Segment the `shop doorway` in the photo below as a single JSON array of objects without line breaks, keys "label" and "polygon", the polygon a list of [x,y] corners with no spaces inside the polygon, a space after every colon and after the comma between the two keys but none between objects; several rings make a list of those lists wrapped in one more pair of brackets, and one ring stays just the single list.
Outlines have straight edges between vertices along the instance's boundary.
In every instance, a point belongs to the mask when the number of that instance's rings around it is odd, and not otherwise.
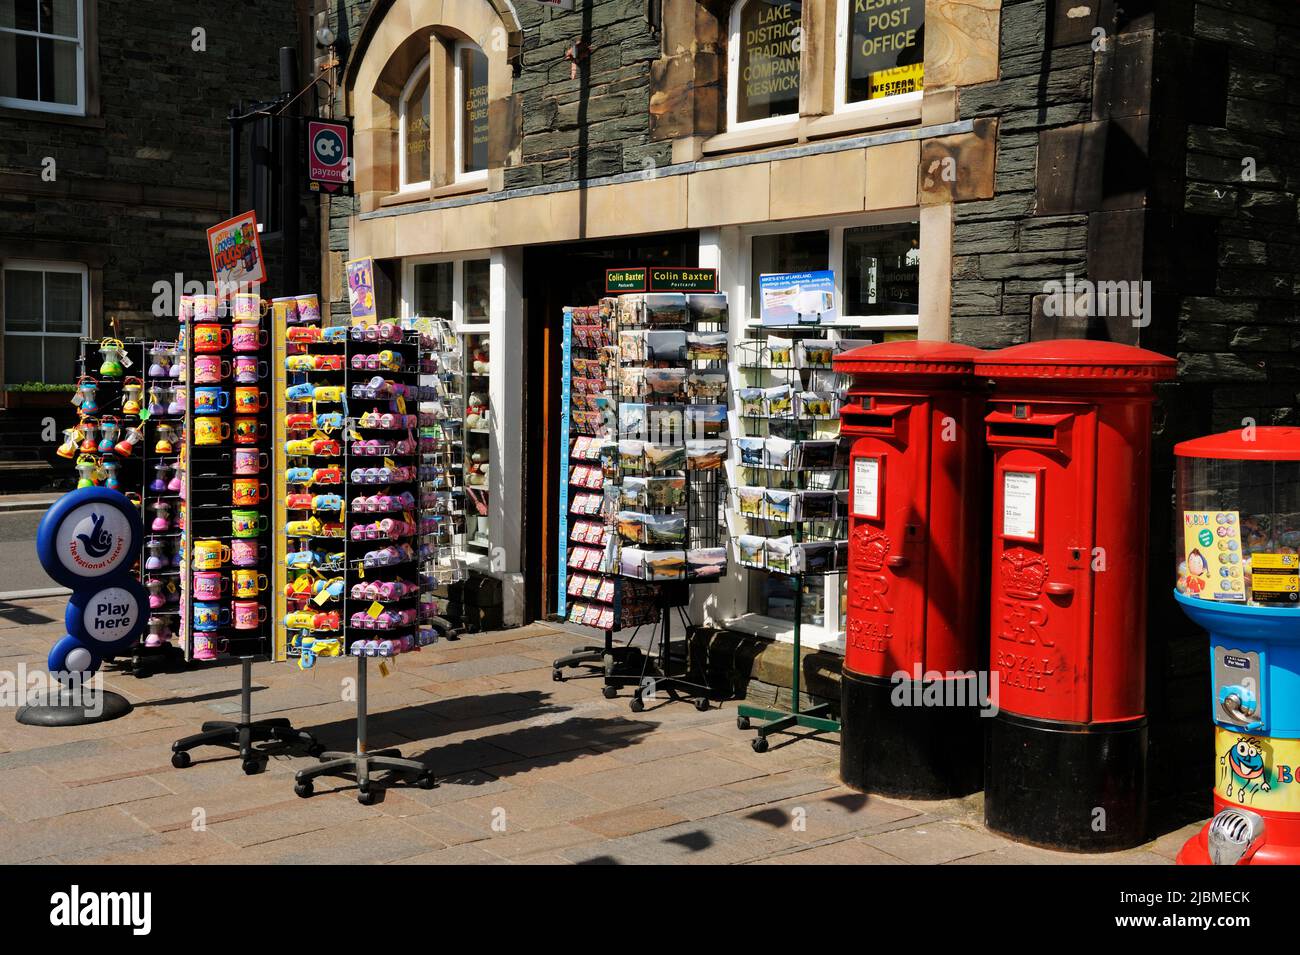
[{"label": "shop doorway", "polygon": [[523,282],[525,324],[524,473],[522,566],[525,574],[525,620],[545,619],[556,607],[558,474],[561,454],[567,450],[559,447],[559,408],[562,332],[562,308],[567,305],[594,305],[604,294],[605,269],[634,266],[678,265],[691,268],[698,265],[699,237],[695,231],[526,248],[524,253]]}]

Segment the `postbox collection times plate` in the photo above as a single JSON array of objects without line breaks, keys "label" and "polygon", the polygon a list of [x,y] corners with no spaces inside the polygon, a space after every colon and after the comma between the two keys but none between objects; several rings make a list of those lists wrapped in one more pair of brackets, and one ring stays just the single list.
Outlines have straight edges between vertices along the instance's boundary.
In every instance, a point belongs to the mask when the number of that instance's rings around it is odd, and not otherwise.
[{"label": "postbox collection times plate", "polygon": [[1004,538],[1036,542],[1039,537],[1039,511],[1041,504],[1040,484],[1041,474],[1036,471],[1018,471],[1006,470],[1002,476],[1002,534]]},{"label": "postbox collection times plate", "polygon": [[853,516],[861,518],[879,519],[881,512],[881,499],[883,481],[884,461],[882,456],[856,456],[853,462],[852,489],[852,506]]}]

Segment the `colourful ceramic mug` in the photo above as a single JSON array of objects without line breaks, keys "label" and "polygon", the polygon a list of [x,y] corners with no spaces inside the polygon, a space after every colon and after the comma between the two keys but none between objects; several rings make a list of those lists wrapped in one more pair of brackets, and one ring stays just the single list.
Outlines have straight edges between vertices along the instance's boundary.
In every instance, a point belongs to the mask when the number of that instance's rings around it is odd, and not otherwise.
[{"label": "colourful ceramic mug", "polygon": [[268,589],[269,583],[267,576],[251,569],[236,569],[231,573],[234,598],[243,599],[255,598],[259,592]]},{"label": "colourful ceramic mug", "polygon": [[229,548],[230,562],[236,567],[255,567],[259,562],[262,555],[262,548],[256,541],[247,539],[233,539]]},{"label": "colourful ceramic mug", "polygon": [[199,354],[194,357],[194,383],[199,384],[220,384],[230,373],[230,364],[216,355],[208,354]]},{"label": "colourful ceramic mug", "polygon": [[235,478],[232,483],[232,504],[239,506],[255,506],[262,501],[269,498],[269,485],[260,482],[255,478]]},{"label": "colourful ceramic mug", "polygon": [[195,353],[212,353],[219,352],[232,344],[232,335],[230,329],[211,323],[193,325],[193,349]]},{"label": "colourful ceramic mug", "polygon": [[231,347],[236,352],[257,352],[266,341],[265,334],[258,325],[249,323],[241,323],[234,326],[231,335]]},{"label": "colourful ceramic mug", "polygon": [[203,602],[195,602],[193,606],[193,624],[195,630],[204,631],[212,631],[229,623],[229,611],[215,603]]},{"label": "colourful ceramic mug", "polygon": [[247,355],[236,355],[233,364],[234,379],[237,383],[246,384],[255,384],[268,373],[265,363],[259,361],[255,356]]},{"label": "colourful ceramic mug", "polygon": [[234,538],[255,538],[269,527],[269,518],[255,510],[247,509],[233,509],[231,513],[231,533]]},{"label": "colourful ceramic mug", "polygon": [[243,445],[254,445],[259,443],[259,439],[265,435],[265,426],[258,422],[256,418],[246,417],[240,417],[235,419],[234,437],[235,443]]},{"label": "colourful ceramic mug", "polygon": [[261,303],[260,296],[255,293],[236,293],[233,298],[233,321],[238,322],[249,322],[256,323],[260,321],[261,311]]},{"label": "colourful ceramic mug", "polygon": [[231,433],[230,424],[215,417],[206,416],[194,417],[194,444],[202,446],[210,446],[219,445],[230,438]]},{"label": "colourful ceramic mug", "polygon": [[201,539],[194,542],[192,563],[195,570],[216,570],[232,559],[232,548],[215,539]]},{"label": "colourful ceramic mug", "polygon": [[299,320],[296,295],[291,297],[272,298],[272,308],[273,318],[278,327],[297,324]]},{"label": "colourful ceramic mug", "polygon": [[234,475],[257,475],[270,464],[268,455],[255,449],[245,448],[236,448],[234,452],[233,471]]},{"label": "colourful ceramic mug", "polygon": [[298,317],[299,323],[319,323],[320,317],[319,299],[315,293],[306,293],[296,296]]},{"label": "colourful ceramic mug", "polygon": [[194,388],[194,413],[200,415],[217,414],[227,409],[229,405],[229,394],[220,387],[203,386]]},{"label": "colourful ceramic mug", "polygon": [[194,316],[194,296],[189,294],[182,294],[179,299],[178,312],[178,320],[182,325],[191,322]]},{"label": "colourful ceramic mug", "polygon": [[255,415],[267,406],[267,395],[259,390],[256,386],[239,386],[234,389],[234,410],[236,414],[247,415]]},{"label": "colourful ceramic mug", "polygon": [[192,598],[197,601],[212,601],[220,599],[226,589],[227,583],[226,579],[219,571],[198,571],[193,574]]},{"label": "colourful ceramic mug", "polygon": [[232,602],[233,625],[235,629],[244,630],[256,630],[267,617],[266,609],[254,600],[236,600]]},{"label": "colourful ceramic mug", "polygon": [[192,296],[193,306],[193,322],[213,322],[219,319],[217,296],[201,294]]}]

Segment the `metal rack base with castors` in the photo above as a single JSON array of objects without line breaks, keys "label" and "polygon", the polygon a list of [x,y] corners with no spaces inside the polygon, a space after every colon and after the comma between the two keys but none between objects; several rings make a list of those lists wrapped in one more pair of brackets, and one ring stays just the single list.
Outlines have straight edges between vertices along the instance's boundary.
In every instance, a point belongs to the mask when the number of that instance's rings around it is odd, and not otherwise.
[{"label": "metal rack base with castors", "polygon": [[294,728],[287,718],[271,718],[254,721],[251,716],[251,689],[253,656],[240,657],[242,670],[240,714],[238,721],[210,721],[202,724],[201,732],[173,742],[171,762],[174,768],[183,769],[192,765],[191,750],[201,746],[224,746],[238,750],[244,774],[254,774],[264,768],[269,754],[254,747],[253,743],[266,742],[304,746],[309,755],[318,755],[323,749],[310,733]]}]

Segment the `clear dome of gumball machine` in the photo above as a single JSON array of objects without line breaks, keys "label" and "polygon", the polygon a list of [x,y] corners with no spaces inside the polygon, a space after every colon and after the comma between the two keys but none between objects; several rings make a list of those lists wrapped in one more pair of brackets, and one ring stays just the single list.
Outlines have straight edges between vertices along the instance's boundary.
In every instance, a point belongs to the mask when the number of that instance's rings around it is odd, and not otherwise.
[{"label": "clear dome of gumball machine", "polygon": [[1214,818],[1179,853],[1180,864],[1294,864],[1300,861],[1300,785],[1294,769],[1300,765],[1300,428],[1259,427],[1236,430],[1177,444],[1176,535],[1176,598],[1187,616],[1210,633],[1212,694],[1211,707],[1215,730]]}]

